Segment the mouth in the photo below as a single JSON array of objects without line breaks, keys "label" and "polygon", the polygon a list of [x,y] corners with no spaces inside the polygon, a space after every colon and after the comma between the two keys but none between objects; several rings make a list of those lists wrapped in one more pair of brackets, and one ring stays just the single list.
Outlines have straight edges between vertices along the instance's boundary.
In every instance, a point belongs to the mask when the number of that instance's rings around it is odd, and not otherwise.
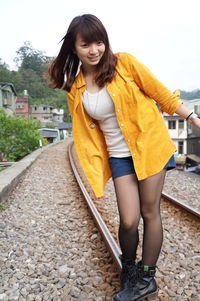
[{"label": "mouth", "polygon": [[100,58],[98,57],[100,56],[95,56],[93,57],[88,57],[88,59],[93,61],[94,59],[94,61]]}]

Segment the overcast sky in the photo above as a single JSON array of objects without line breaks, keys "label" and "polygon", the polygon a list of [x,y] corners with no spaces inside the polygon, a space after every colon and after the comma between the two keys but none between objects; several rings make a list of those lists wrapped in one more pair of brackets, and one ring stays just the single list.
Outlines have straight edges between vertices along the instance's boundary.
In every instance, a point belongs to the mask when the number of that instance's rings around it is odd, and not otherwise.
[{"label": "overcast sky", "polygon": [[99,17],[105,26],[108,32],[111,45],[114,52],[124,51],[129,52],[135,56],[142,62],[171,90],[180,89],[187,90],[200,89],[200,0],[118,0],[48,0],[0,0],[1,15],[0,20],[0,58],[9,65],[12,70],[14,66],[13,60],[18,49],[23,45],[24,41],[30,41],[35,49],[43,51],[49,56],[56,56],[60,47],[58,43],[64,35],[73,17],[84,13],[91,13]]}]

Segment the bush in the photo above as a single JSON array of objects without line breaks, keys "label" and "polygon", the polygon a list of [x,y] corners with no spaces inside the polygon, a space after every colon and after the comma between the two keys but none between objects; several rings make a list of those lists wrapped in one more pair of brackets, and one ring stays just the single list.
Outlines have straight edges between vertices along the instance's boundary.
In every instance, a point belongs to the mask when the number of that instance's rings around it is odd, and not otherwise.
[{"label": "bush", "polygon": [[39,148],[39,141],[42,140],[44,145],[45,144],[42,137],[40,132],[38,130],[40,126],[35,120],[31,119],[20,118],[16,118],[13,116],[8,116],[1,108],[0,113],[0,161],[5,160],[10,161],[14,161],[18,160],[22,158],[36,149]]}]

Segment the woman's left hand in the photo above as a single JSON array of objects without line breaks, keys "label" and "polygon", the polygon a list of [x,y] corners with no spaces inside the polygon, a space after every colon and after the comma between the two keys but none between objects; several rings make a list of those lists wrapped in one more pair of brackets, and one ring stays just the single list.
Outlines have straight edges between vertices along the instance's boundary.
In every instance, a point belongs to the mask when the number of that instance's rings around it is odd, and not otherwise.
[{"label": "woman's left hand", "polygon": [[200,118],[195,118],[194,120],[193,118],[192,125],[200,129]]}]

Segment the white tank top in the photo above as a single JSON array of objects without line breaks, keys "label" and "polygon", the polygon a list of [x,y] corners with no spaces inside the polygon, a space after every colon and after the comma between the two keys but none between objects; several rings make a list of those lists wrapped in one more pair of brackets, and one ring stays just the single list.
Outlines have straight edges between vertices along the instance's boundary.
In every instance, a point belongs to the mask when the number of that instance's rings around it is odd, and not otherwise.
[{"label": "white tank top", "polygon": [[103,89],[96,93],[89,93],[86,89],[83,94],[82,99],[83,105],[88,114],[94,119],[97,120],[100,127],[104,135],[107,146],[108,154],[109,152],[109,157],[126,157],[131,156],[128,146],[120,129],[117,121],[114,104],[105,86]]}]

